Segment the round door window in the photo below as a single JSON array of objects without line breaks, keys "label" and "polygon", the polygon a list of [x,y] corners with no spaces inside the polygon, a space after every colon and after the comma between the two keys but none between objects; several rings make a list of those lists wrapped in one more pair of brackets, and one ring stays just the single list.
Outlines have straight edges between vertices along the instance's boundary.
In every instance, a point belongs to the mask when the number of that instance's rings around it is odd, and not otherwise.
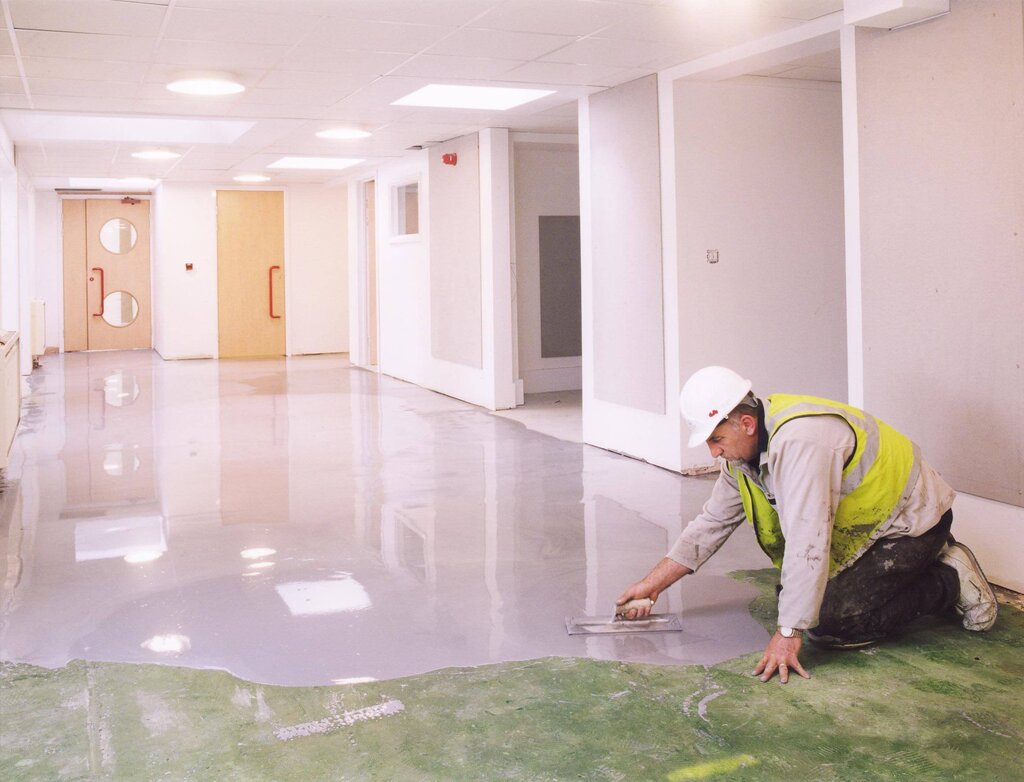
[{"label": "round door window", "polygon": [[117,254],[123,254],[132,250],[136,243],[138,236],[135,226],[127,219],[118,217],[105,222],[101,228],[99,236],[102,246],[109,252]]},{"label": "round door window", "polygon": [[103,304],[103,318],[105,322],[114,327],[125,327],[131,324],[137,318],[139,307],[138,303],[133,295],[125,291],[115,291],[106,295]]}]

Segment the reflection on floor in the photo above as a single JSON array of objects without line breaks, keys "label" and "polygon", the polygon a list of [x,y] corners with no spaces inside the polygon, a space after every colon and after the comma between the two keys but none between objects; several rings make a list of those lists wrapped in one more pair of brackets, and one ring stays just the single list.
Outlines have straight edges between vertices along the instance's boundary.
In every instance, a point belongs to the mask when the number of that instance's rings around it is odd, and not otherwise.
[{"label": "reflection on floor", "polygon": [[525,395],[525,405],[510,410],[498,411],[495,415],[517,421],[532,431],[540,432],[563,440],[582,443],[582,391],[560,391],[530,394]]},{"label": "reflection on floor", "polygon": [[560,655],[662,663],[713,663],[759,647],[765,636],[746,610],[753,591],[721,575],[729,569],[761,564],[761,555],[745,530],[708,572],[658,601],[663,611],[687,611],[685,633],[608,638],[567,637],[564,616],[609,612],[618,592],[657,561],[704,500],[711,486],[615,454],[537,433],[458,401],[348,365],[342,357],[319,356],[286,360],[162,362],[153,352],[136,351],[47,356],[32,377],[2,505],[12,531],[0,653],[4,660],[59,667],[71,660],[163,663],[221,669],[260,683],[308,685],[403,676],[444,668]]},{"label": "reflection on floor", "polygon": [[1008,607],[992,634],[967,634],[951,623],[935,623],[880,648],[845,654],[807,653],[815,678],[780,688],[747,677],[774,621],[773,570],[728,577],[727,572],[765,565],[746,525],[699,574],[662,597],[660,609],[683,612],[683,634],[596,638],[565,635],[565,615],[606,611],[621,588],[655,563],[711,490],[709,479],[692,479],[539,431],[422,389],[351,367],[339,356],[257,361],[162,362],[150,352],[50,355],[32,376],[0,508],[0,779],[392,780],[1013,778],[1024,735],[1019,706],[1024,618]]}]

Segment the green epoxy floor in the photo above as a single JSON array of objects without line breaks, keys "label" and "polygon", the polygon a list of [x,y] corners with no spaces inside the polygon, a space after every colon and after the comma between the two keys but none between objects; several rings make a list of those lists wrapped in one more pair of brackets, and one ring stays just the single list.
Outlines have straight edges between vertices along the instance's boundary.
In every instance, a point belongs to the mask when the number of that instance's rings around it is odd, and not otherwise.
[{"label": "green epoxy floor", "polygon": [[[1022,700],[1024,613],[1004,604],[995,630],[985,634],[966,633],[950,621],[925,624],[903,638],[872,649],[843,653],[804,652],[813,679],[763,684],[748,674],[759,655],[749,655],[718,665],[665,667],[558,658],[438,672],[404,679],[334,687],[290,688],[250,684],[222,672],[149,665],[74,663],[55,671],[17,664],[0,667],[0,780],[122,779],[127,780],[836,780],[1018,780],[1024,777],[1024,714]],[[774,622],[773,570],[735,573],[763,590],[750,609],[767,626]]]}]

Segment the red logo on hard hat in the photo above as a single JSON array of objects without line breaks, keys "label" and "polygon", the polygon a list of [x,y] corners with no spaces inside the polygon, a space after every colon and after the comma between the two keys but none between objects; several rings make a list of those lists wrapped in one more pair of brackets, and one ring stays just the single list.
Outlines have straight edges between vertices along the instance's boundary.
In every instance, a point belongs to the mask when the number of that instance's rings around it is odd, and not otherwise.
[{"label": "red logo on hard hat", "polygon": [[709,417],[713,417],[718,414],[718,410],[716,409],[714,410],[713,410],[709,413]]}]

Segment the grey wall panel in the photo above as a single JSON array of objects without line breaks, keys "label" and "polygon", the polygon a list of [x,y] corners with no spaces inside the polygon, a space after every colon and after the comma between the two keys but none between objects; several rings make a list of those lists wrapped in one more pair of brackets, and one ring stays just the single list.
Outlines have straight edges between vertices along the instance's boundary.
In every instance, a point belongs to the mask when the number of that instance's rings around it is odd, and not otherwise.
[{"label": "grey wall panel", "polygon": [[581,355],[581,287],[580,220],[577,216],[542,216],[538,217],[541,318],[541,354],[542,358],[577,356]]},{"label": "grey wall panel", "polygon": [[894,33],[859,30],[856,38],[861,185],[865,406],[921,444],[926,458],[959,490],[1019,506],[1024,504],[1024,297],[1024,53],[1021,0],[955,0],[948,16]]},{"label": "grey wall panel", "polygon": [[594,396],[598,399],[660,414],[665,413],[665,377],[659,133],[656,77],[652,75],[589,97],[591,180],[591,217]]},{"label": "grey wall panel", "polygon": [[[478,134],[472,134],[432,148],[429,154],[429,202],[430,294],[431,352],[434,357],[476,368],[482,367],[482,314],[479,149]],[[441,158],[444,153],[456,153],[457,165],[445,165]]]},{"label": "grey wall panel", "polygon": [[[795,392],[846,400],[847,380],[842,123],[841,94],[834,86],[782,85],[742,79],[719,82],[677,81],[674,88],[681,360],[682,379],[709,363],[729,366],[752,380],[758,393]],[[708,263],[708,250],[719,253],[716,263]]]}]

